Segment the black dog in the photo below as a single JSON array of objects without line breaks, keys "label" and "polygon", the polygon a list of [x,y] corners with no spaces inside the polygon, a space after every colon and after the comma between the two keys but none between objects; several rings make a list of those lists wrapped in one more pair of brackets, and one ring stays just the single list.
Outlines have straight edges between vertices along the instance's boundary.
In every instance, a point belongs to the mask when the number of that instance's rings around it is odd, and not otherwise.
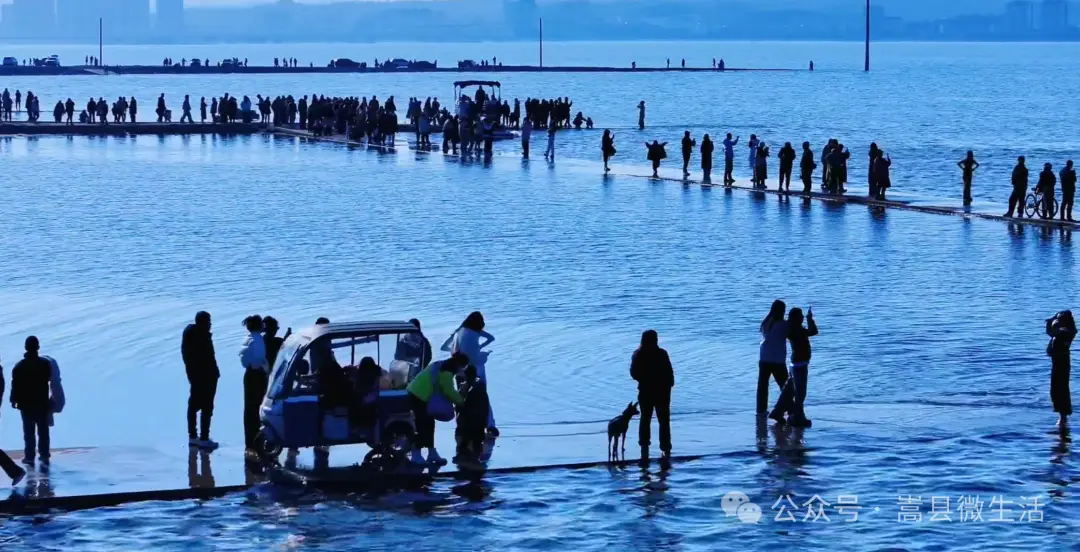
[{"label": "black dog", "polygon": [[625,458],[625,441],[630,422],[635,415],[639,414],[637,403],[630,402],[623,413],[609,421],[608,430],[609,460],[618,460],[619,456],[619,441],[620,435],[622,440],[622,448],[623,458]]}]

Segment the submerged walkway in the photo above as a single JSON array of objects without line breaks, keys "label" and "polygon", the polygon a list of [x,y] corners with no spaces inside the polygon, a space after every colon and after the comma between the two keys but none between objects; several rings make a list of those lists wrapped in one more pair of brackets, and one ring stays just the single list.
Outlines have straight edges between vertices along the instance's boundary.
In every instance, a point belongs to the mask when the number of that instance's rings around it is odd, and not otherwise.
[{"label": "submerged walkway", "polygon": [[[849,192],[841,195],[824,193],[819,190],[820,181],[816,177],[810,194],[802,194],[802,182],[793,182],[791,192],[780,191],[777,179],[768,180],[766,188],[755,188],[748,179],[738,179],[732,186],[723,186],[722,158],[719,171],[713,171],[720,176],[716,182],[706,183],[698,176],[684,177],[678,168],[661,168],[658,178],[653,178],[648,166],[621,165],[611,164],[612,171],[605,176],[599,163],[571,159],[556,161],[555,166],[568,163],[576,165],[584,164],[597,169],[598,178],[622,177],[637,178],[657,182],[676,183],[685,186],[698,186],[704,189],[735,190],[762,195],[769,194],[784,198],[794,198],[835,203],[863,205],[874,208],[908,210],[928,213],[1067,229],[1080,228],[1080,222],[1072,222],[1053,219],[1006,217],[1007,206],[990,202],[976,202],[969,206],[963,206],[961,201],[937,197],[919,197],[899,192],[890,192],[887,200],[877,200],[858,193],[865,189],[865,184],[861,187],[856,183],[848,183]],[[396,147],[373,145],[349,140],[342,136],[316,137],[303,130],[270,127],[268,133],[322,142],[387,151],[417,151],[412,143],[399,138]],[[548,164],[537,151],[542,151],[543,141],[538,139],[534,143],[534,155],[530,162]],[[443,154],[440,148],[422,151],[427,155],[460,156],[455,154]],[[492,159],[508,159],[521,160],[520,156],[495,154]]]}]

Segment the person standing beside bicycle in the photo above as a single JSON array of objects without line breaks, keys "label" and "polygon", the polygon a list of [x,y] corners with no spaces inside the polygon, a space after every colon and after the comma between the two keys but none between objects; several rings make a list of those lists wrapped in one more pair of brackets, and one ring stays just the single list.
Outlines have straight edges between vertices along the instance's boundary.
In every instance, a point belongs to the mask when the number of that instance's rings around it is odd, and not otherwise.
[{"label": "person standing beside bicycle", "polygon": [[1072,211],[1073,203],[1077,178],[1076,172],[1073,167],[1073,160],[1068,160],[1064,168],[1060,171],[1060,181],[1062,192],[1062,200],[1060,206],[1060,220],[1073,222]]},{"label": "person standing beside bicycle", "polygon": [[1054,189],[1056,185],[1057,179],[1052,167],[1052,163],[1045,163],[1043,171],[1040,174],[1035,190],[1036,195],[1041,194],[1042,208],[1041,218],[1046,219],[1052,219],[1054,214],[1054,208],[1055,194]]},{"label": "person standing beside bicycle", "polygon": [[1012,172],[1012,180],[1013,190],[1009,200],[1009,207],[1005,217],[1013,217],[1014,211],[1016,212],[1016,217],[1022,218],[1024,216],[1025,202],[1025,198],[1028,188],[1029,172],[1025,164],[1025,156],[1020,156]]}]

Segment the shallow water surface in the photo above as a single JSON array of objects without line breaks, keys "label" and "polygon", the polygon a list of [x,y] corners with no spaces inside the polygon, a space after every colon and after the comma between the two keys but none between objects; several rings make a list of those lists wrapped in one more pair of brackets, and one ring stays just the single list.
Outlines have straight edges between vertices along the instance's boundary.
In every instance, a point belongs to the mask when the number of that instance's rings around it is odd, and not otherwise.
[{"label": "shallow water surface", "polygon": [[[469,310],[482,310],[496,339],[489,367],[493,402],[503,433],[496,455],[603,458],[604,424],[635,396],[627,364],[642,329],[656,328],[675,363],[674,426],[676,453],[709,455],[671,468],[563,470],[487,477],[479,488],[454,481],[380,496],[296,496],[268,487],[210,502],[151,503],[3,522],[0,537],[38,548],[255,549],[435,546],[440,548],[712,550],[729,538],[756,548],[854,548],[981,549],[1001,543],[1040,549],[1072,543],[1077,517],[1072,441],[1052,431],[1042,319],[1076,301],[1072,232],[861,206],[812,202],[632,178],[620,169],[604,180],[593,161],[560,160],[555,167],[500,155],[490,164],[410,153],[382,154],[290,139],[254,136],[241,138],[11,139],[1,141],[3,230],[0,234],[0,348],[10,367],[26,334],[34,333],[63,367],[69,402],[54,431],[54,446],[144,446],[183,451],[186,386],[178,352],[180,332],[197,309],[213,312],[221,378],[214,432],[227,448],[241,443],[240,319],[253,312],[275,315],[284,326],[301,327],[324,315],[332,320],[418,317],[437,346]],[[807,431],[779,430],[754,422],[753,409],[759,321],[777,296],[794,306],[813,306],[822,334],[815,339],[808,408],[815,426]],[[764,511],[758,526],[725,515],[722,499],[730,490],[743,492]],[[1011,501],[1009,516],[1018,519],[1036,496],[1044,522],[992,523],[993,498]],[[956,504],[974,496],[984,503],[983,522],[960,522]],[[830,521],[801,522],[814,494],[829,502]],[[949,497],[955,522],[929,522],[933,497]],[[902,521],[899,496],[921,497],[922,522]],[[0,440],[9,449],[19,442],[13,411],[5,408]],[[777,521],[782,494],[800,505],[799,523]],[[839,496],[856,497],[862,509],[855,523],[835,509]]]}]

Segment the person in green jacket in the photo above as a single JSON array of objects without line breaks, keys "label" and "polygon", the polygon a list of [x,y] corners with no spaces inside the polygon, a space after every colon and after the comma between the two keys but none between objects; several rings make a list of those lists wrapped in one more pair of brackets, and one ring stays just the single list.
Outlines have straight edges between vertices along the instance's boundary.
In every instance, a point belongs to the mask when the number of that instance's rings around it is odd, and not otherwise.
[{"label": "person in green jacket", "polygon": [[[456,353],[448,359],[434,362],[409,383],[407,389],[415,422],[416,436],[410,459],[414,463],[426,463],[445,465],[447,461],[440,457],[436,449],[434,440],[435,420],[428,412],[428,404],[437,391],[446,397],[456,406],[460,406],[465,402],[455,386],[455,375],[469,364],[468,356],[462,353]],[[427,447],[429,452],[426,462],[421,453],[421,449]]]}]

